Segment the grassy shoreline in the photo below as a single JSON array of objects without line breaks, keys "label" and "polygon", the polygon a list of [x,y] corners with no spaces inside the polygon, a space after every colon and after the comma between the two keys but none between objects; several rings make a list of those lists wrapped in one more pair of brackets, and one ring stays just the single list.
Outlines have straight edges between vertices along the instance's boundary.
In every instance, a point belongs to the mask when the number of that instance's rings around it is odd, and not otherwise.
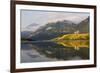
[{"label": "grassy shoreline", "polygon": [[79,34],[80,33],[76,34],[66,34],[62,36],[52,39],[52,41],[56,41],[67,40],[89,40],[89,34],[87,33],[83,33]]}]

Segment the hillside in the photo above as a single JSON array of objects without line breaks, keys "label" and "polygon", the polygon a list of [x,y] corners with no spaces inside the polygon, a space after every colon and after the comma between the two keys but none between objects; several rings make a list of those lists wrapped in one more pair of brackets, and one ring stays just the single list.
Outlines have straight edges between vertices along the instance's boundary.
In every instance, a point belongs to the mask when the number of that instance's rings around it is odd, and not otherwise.
[{"label": "hillside", "polygon": [[62,36],[52,39],[52,41],[56,41],[67,40],[89,40],[89,34],[87,33],[83,33],[85,34],[66,34]]},{"label": "hillside", "polygon": [[30,38],[33,40],[49,40],[57,37],[65,34],[72,33],[76,30],[76,24],[75,24],[70,21],[65,20],[63,21],[58,21],[54,23],[47,23],[45,26],[41,27],[40,26],[40,30],[39,28],[36,32],[34,32]]}]

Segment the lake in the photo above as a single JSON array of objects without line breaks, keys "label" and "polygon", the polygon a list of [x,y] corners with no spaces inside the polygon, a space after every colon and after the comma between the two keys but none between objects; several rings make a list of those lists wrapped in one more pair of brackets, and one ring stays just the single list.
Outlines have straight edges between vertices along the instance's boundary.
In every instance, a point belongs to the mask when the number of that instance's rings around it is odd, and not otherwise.
[{"label": "lake", "polygon": [[77,60],[85,60],[89,59],[89,41],[87,40],[73,40],[71,41],[70,40],[66,41],[55,42],[47,41],[43,41],[35,42],[33,41],[25,43],[22,42],[21,45],[21,63],[26,63],[37,62],[41,62],[56,61],[62,61]]}]

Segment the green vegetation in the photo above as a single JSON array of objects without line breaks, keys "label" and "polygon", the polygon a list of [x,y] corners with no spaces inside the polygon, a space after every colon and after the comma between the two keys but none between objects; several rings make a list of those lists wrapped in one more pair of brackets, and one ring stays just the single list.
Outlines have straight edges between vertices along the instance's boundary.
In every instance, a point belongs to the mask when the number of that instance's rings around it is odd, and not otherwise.
[{"label": "green vegetation", "polygon": [[87,33],[79,33],[75,34],[66,34],[62,36],[52,39],[52,41],[56,41],[67,40],[89,40],[89,34]]},{"label": "green vegetation", "polygon": [[67,41],[58,41],[55,43],[62,45],[66,47],[75,47],[72,49],[78,50],[83,47],[88,48],[89,48],[89,40],[71,40]]}]

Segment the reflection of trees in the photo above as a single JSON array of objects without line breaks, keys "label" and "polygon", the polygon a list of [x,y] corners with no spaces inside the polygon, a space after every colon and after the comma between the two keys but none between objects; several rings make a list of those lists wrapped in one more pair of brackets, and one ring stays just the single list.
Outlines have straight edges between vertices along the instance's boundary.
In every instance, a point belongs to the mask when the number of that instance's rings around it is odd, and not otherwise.
[{"label": "reflection of trees", "polygon": [[[51,58],[55,58],[59,60],[67,60],[72,59],[77,56],[83,59],[88,59],[89,57],[89,49],[79,48],[81,49],[77,50],[73,49],[73,47],[69,47],[61,45],[62,44],[58,44],[51,42],[40,42],[42,43],[37,43],[31,44],[32,48],[38,51],[40,54],[45,56],[46,57]],[[87,47],[86,46],[86,48],[87,48]]]},{"label": "reflection of trees", "polygon": [[55,43],[60,44],[66,47],[73,47],[73,49],[78,50],[83,47],[85,48],[89,48],[89,41],[87,40],[75,40],[71,41],[73,40],[66,41],[62,40],[64,41],[59,41]]}]

